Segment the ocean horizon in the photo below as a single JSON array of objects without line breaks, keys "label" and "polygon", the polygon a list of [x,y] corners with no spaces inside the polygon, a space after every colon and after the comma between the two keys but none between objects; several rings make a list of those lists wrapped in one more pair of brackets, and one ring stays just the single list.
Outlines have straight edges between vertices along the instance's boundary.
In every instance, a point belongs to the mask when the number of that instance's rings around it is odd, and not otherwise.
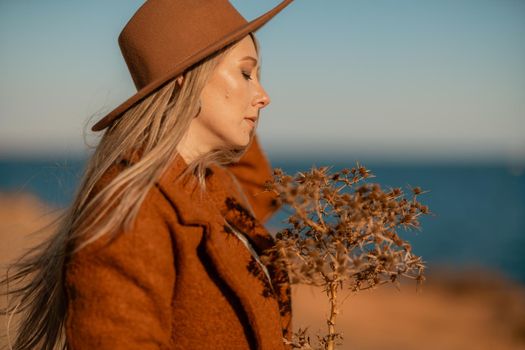
[{"label": "ocean horizon", "polygon": [[[429,207],[433,215],[420,218],[422,231],[399,232],[412,244],[414,253],[422,256],[430,273],[433,266],[445,266],[461,269],[471,267],[494,270],[515,281],[525,284],[525,175],[522,167],[503,162],[425,162],[393,162],[363,159],[360,163],[370,170],[375,177],[366,182],[380,184],[383,188],[400,187],[408,194],[410,187],[418,186],[428,192],[420,196],[418,200]],[[4,157],[0,162],[0,192],[15,193],[32,193],[49,205],[59,208],[65,207],[71,202],[85,166],[86,157],[36,157],[30,158]],[[291,157],[279,156],[270,158],[273,167],[282,169],[289,174],[307,170],[314,166],[332,166],[332,171],[354,166],[356,162],[353,158],[346,161],[340,157],[327,156]],[[274,232],[284,227],[285,211],[281,210],[267,222],[267,227]]]}]

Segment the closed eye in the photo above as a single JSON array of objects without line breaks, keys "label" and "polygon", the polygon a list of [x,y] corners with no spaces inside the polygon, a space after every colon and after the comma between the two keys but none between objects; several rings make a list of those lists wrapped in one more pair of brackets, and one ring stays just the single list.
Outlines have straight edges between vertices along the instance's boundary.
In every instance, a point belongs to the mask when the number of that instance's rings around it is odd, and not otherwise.
[{"label": "closed eye", "polygon": [[247,80],[252,80],[251,75],[243,71],[242,73],[243,77]]}]

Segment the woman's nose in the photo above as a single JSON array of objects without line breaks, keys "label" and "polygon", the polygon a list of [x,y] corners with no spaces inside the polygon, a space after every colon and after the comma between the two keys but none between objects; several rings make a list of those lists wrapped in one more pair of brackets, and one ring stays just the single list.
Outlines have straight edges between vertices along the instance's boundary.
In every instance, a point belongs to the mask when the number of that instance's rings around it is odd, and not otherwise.
[{"label": "woman's nose", "polygon": [[257,93],[254,100],[255,104],[255,106],[259,106],[259,108],[263,108],[267,106],[271,101],[269,96],[261,84],[259,84],[259,89],[258,87]]}]

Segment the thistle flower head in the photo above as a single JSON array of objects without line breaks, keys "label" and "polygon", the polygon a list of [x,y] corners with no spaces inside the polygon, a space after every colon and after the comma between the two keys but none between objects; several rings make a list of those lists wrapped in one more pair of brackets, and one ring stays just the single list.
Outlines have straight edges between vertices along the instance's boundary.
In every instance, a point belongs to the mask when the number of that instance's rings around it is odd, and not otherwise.
[{"label": "thistle flower head", "polygon": [[423,282],[425,266],[420,256],[413,255],[411,245],[398,234],[399,228],[407,229],[420,228],[419,217],[430,213],[428,207],[418,202],[416,197],[425,192],[418,186],[411,189],[412,198],[408,199],[400,188],[384,190],[377,183],[365,183],[365,179],[374,178],[373,174],[362,165],[358,165],[350,169],[346,168],[338,172],[330,173],[330,167],[312,167],[309,171],[290,176],[280,169],[275,169],[273,179],[266,187],[278,195],[278,201],[291,209],[292,214],[286,220],[290,225],[276,234],[276,245],[266,251],[265,261],[276,264],[282,268],[286,268],[293,282],[321,286],[325,286],[329,283],[343,283],[355,291],[366,289],[389,282],[397,284],[400,276],[414,279],[419,283]]}]

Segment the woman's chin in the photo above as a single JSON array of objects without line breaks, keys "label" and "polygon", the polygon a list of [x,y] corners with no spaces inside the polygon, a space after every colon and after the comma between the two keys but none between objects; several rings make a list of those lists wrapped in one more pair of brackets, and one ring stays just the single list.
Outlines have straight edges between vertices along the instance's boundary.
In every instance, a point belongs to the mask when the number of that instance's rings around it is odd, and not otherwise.
[{"label": "woman's chin", "polygon": [[233,143],[234,147],[240,148],[245,147],[249,145],[254,135],[254,132],[250,132],[250,133],[245,135],[241,138],[236,140],[235,139]]}]

